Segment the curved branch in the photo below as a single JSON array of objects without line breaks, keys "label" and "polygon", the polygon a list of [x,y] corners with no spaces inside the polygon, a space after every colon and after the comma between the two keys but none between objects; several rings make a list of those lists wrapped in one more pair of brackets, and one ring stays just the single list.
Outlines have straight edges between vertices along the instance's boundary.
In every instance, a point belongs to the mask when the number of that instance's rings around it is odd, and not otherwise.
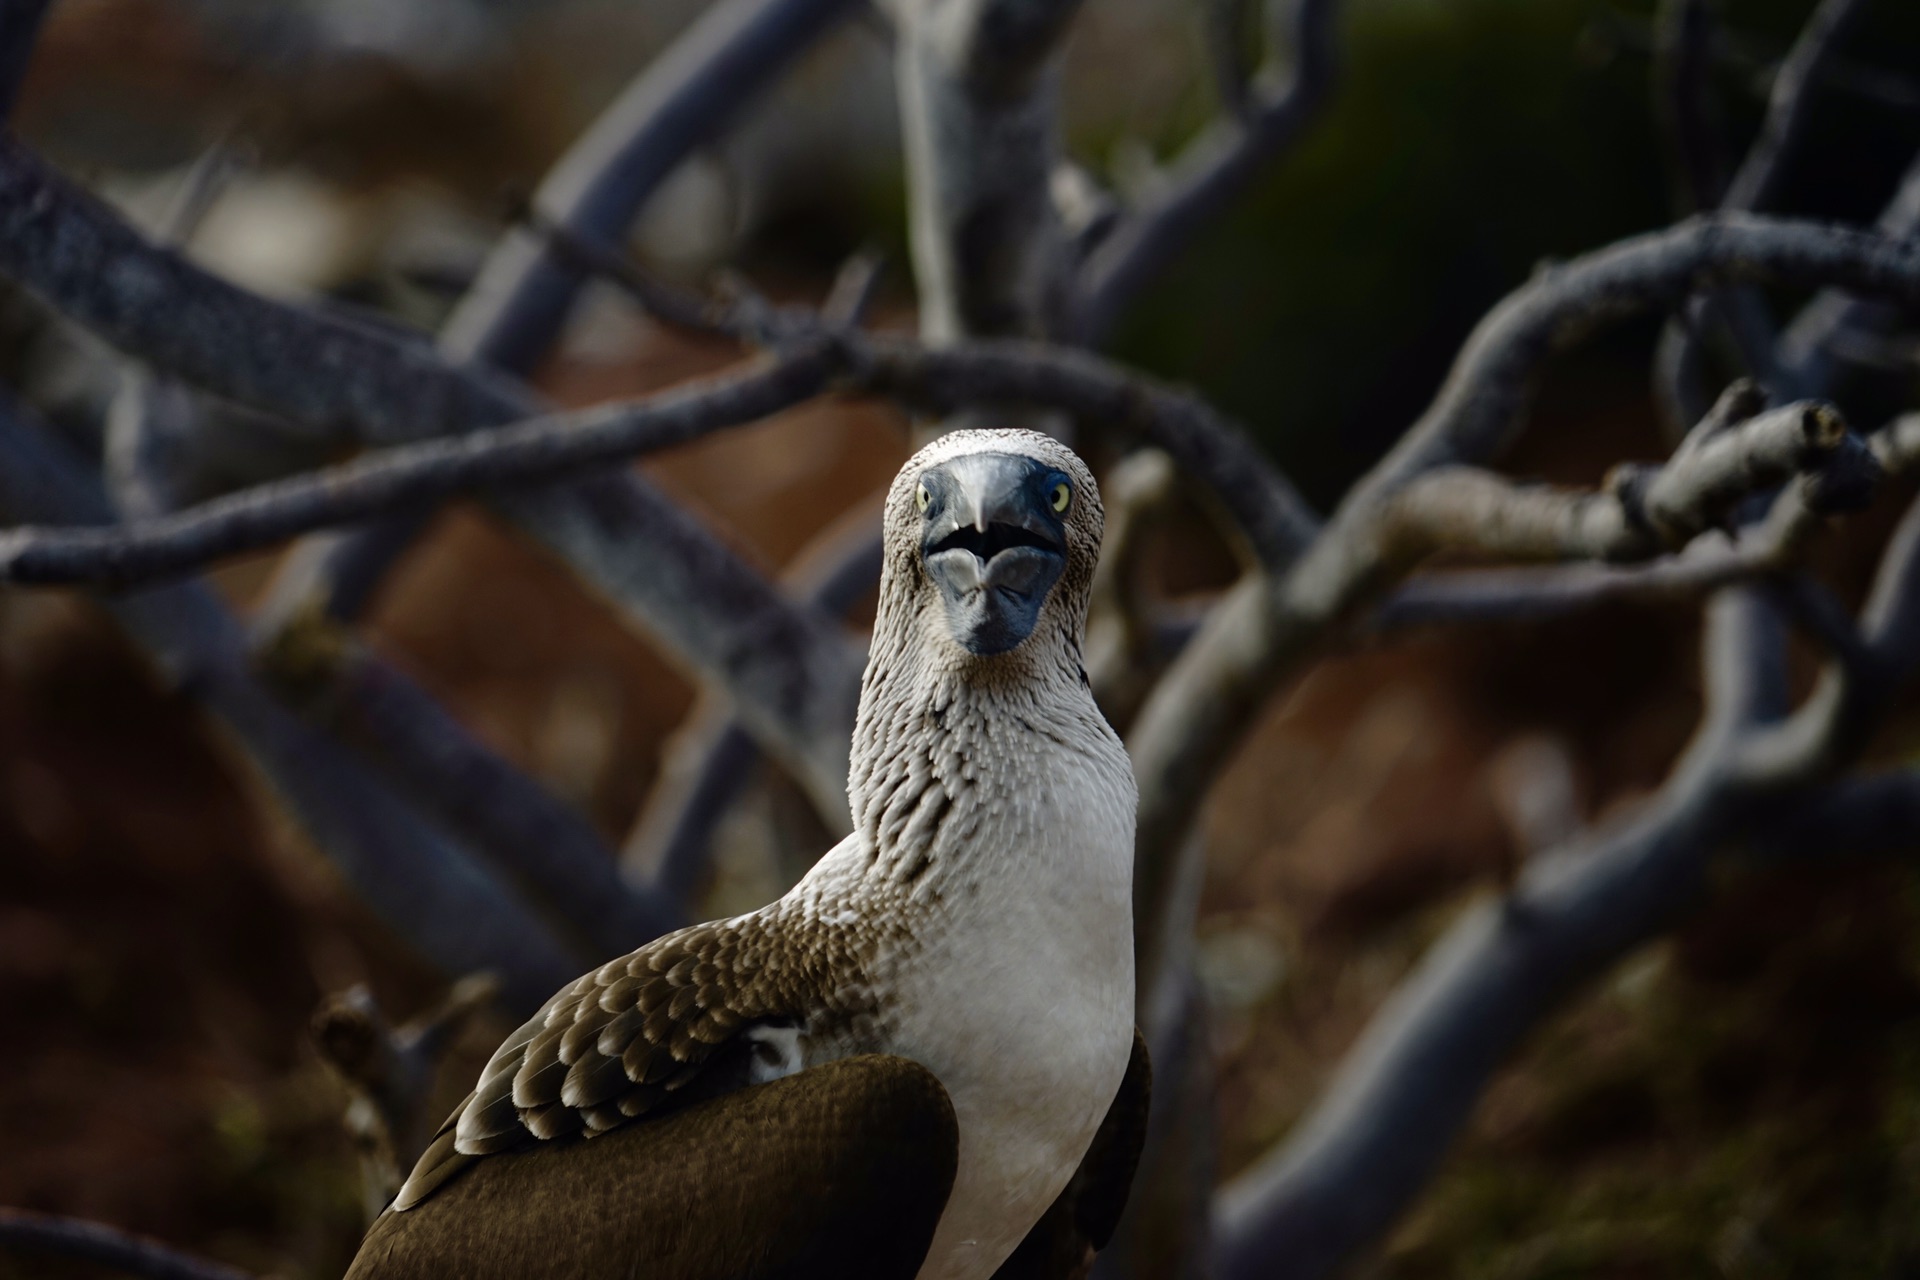
[{"label": "curved branch", "polygon": [[[431,346],[343,318],[269,300],[231,286],[145,239],[98,201],[56,175],[10,137],[0,138],[0,269],[127,352],[210,390],[346,437],[390,441],[449,434],[535,415],[540,407],[526,390],[510,380],[451,363]],[[843,809],[847,743],[861,658],[828,619],[791,604],[724,542],[636,475],[601,475],[564,488],[495,494],[490,505],[568,563],[583,580],[684,662],[751,709],[754,730],[800,777],[825,813]],[[635,545],[649,546],[650,557],[634,556]]]},{"label": "curved branch", "polygon": [[[211,590],[197,583],[147,591],[104,603],[173,683],[223,722],[264,780],[316,844],[381,917],[443,971],[455,974],[488,968],[500,976],[510,1008],[534,1009],[579,968],[576,961],[545,927],[460,849],[394,796],[344,750],[288,713],[250,674],[242,633]],[[113,510],[95,478],[12,403],[0,398],[0,510],[8,517],[52,521],[110,519]]]},{"label": "curved branch", "polygon": [[260,663],[275,690],[313,721],[356,750],[400,791],[535,904],[559,935],[576,943],[576,952],[594,963],[619,955],[686,923],[676,901],[648,885],[626,883],[618,873],[616,855],[585,817],[483,743],[402,670],[354,640],[342,625],[316,616],[279,633]]},{"label": "curved branch", "polygon": [[152,1280],[251,1280],[250,1273],[184,1252],[151,1239],[96,1222],[0,1206],[0,1250],[79,1260]]},{"label": "curved branch", "polygon": [[1720,202],[1722,210],[1750,212],[1767,207],[1772,201],[1789,159],[1805,133],[1812,88],[1824,66],[1865,11],[1866,0],[1821,0],[1777,71],[1770,89],[1768,107],[1759,135],[1749,149]]},{"label": "curved branch", "polygon": [[1804,506],[1816,513],[1863,503],[1880,470],[1867,444],[1849,433],[1836,408],[1803,401],[1721,429],[1703,439],[1697,431],[1665,466],[1618,466],[1600,491],[1573,491],[1516,483],[1478,468],[1452,466],[1432,469],[1383,500],[1376,535],[1388,561],[1412,563],[1444,549],[1509,559],[1639,561],[1682,548],[1702,532],[1728,525],[1741,501],[1797,477],[1802,481]]},{"label": "curved branch", "polygon": [[[1824,290],[1805,306],[1780,337],[1777,361],[1800,386],[1810,388],[1829,387],[1845,362],[1849,339],[1861,334],[1876,335],[1891,329],[1900,312],[1881,300],[1853,297],[1836,290]],[[1876,230],[1893,239],[1908,239],[1920,232],[1920,156],[1916,157],[1903,175],[1893,195],[1874,224]]]},{"label": "curved branch", "polygon": [[[1231,591],[1150,697],[1128,738],[1141,796],[1139,835],[1142,865],[1157,865],[1160,853],[1177,847],[1213,776],[1271,691],[1350,613],[1391,586],[1398,571],[1381,536],[1381,515],[1396,492],[1435,467],[1486,461],[1502,450],[1522,420],[1543,361],[1608,323],[1664,308],[1702,287],[1739,282],[1838,287],[1905,301],[1920,299],[1920,246],[1846,228],[1739,215],[1702,218],[1615,244],[1541,273],[1494,308],[1475,328],[1437,399],[1386,457],[1354,487],[1311,548],[1284,575],[1251,578]],[[1159,887],[1136,884],[1137,899]]]},{"label": "curved branch", "polygon": [[[1090,354],[1018,342],[978,342],[937,350],[908,339],[817,332],[781,354],[638,401],[555,415],[371,453],[348,463],[238,492],[165,517],[100,529],[17,529],[0,536],[0,581],[134,584],[192,570],[222,556],[265,546],[305,531],[360,520],[469,491],[536,482],[680,444],[722,428],[756,421],[819,394],[839,376],[843,382],[937,410],[989,404],[1022,404],[1057,409],[1142,434],[1214,492],[1251,538],[1264,563],[1283,567],[1305,546],[1317,524],[1295,492],[1240,431],[1195,397],[1165,389]],[[537,500],[537,494],[506,494],[495,501],[509,505]]]},{"label": "curved branch", "polygon": [[1711,106],[1711,77],[1715,30],[1714,15],[1707,0],[1662,0],[1655,15],[1653,31],[1653,58],[1656,116],[1661,120],[1669,145],[1683,215],[1717,205],[1722,188],[1723,158]]},{"label": "curved branch", "polygon": [[[1752,213],[1770,204],[1789,161],[1804,134],[1818,74],[1864,10],[1865,0],[1821,0],[1774,77],[1761,129],[1717,205],[1723,213]],[[1657,362],[1661,375],[1659,391],[1670,412],[1684,415],[1691,392],[1685,381],[1701,367],[1703,333],[1715,325],[1727,335],[1747,370],[1785,397],[1815,394],[1818,389],[1794,380],[1792,369],[1778,361],[1776,328],[1764,300],[1750,288],[1738,288],[1694,299],[1685,310],[1685,319],[1672,321],[1663,332]]]},{"label": "curved branch", "polygon": [[[1912,786],[1873,779],[1818,785],[1819,772],[1857,753],[1892,704],[1891,693],[1920,660],[1920,504],[1914,505],[1881,568],[1868,611],[1867,641],[1884,664],[1872,685],[1840,711],[1816,696],[1785,726],[1766,725],[1770,681],[1753,678],[1771,648],[1741,614],[1747,603],[1733,592],[1715,599],[1707,631],[1708,713],[1687,752],[1655,799],[1626,821],[1581,837],[1530,864],[1509,896],[1470,908],[1395,991],[1336,1073],[1334,1086],[1280,1147],[1225,1189],[1220,1202],[1216,1270],[1226,1280],[1266,1275],[1277,1257],[1298,1277],[1322,1276],[1383,1231],[1431,1175],[1495,1069],[1525,1034],[1573,990],[1665,926],[1706,892],[1716,857],[1852,853],[1851,838],[1867,820],[1910,824],[1865,843],[1870,850],[1920,845]],[[1784,739],[1788,746],[1818,743],[1818,750],[1759,753],[1772,768],[1755,768],[1756,747]],[[1808,826],[1808,818],[1845,806],[1851,811],[1828,831]]]},{"label": "curved branch", "polygon": [[[759,91],[817,43],[821,36],[862,8],[859,0],[720,0],[707,8],[665,52],[653,61],[571,147],[541,185],[532,202],[544,218],[590,240],[620,240],[645,201],[694,149],[714,137]],[[512,231],[492,253],[471,289],[448,321],[439,344],[451,358],[524,373],[538,361],[558,331],[584,276],[534,228]]]},{"label": "curved branch", "polygon": [[[1803,489],[1789,489],[1777,498],[1764,519],[1742,527],[1734,539],[1699,538],[1679,554],[1643,565],[1575,565],[1549,569],[1527,568],[1468,569],[1417,575],[1388,594],[1363,624],[1369,635],[1382,635],[1416,627],[1544,620],[1619,601],[1696,601],[1716,589],[1777,575],[1790,568],[1820,522],[1820,512],[1807,502]],[[1867,438],[1877,464],[1889,475],[1904,475],[1920,462],[1920,414],[1907,414]]]},{"label": "curved branch", "polygon": [[[860,10],[860,0],[718,0],[642,72],[563,157],[530,202],[540,221],[592,242],[620,240],[646,200],[692,150],[727,125],[735,111],[842,19]],[[455,362],[524,374],[537,364],[565,320],[584,276],[580,266],[556,250],[549,236],[532,225],[512,230],[493,251],[441,334],[438,348]],[[337,618],[358,618],[397,559],[417,539],[427,523],[423,512],[390,516],[353,534],[316,536],[303,541],[278,577],[261,617],[266,631],[320,608]],[[644,617],[663,603],[645,592],[634,603]],[[624,495],[629,502],[659,503],[659,496],[644,491]],[[488,421],[499,421],[533,411],[530,406]],[[590,545],[581,554],[601,555]]]},{"label": "curved branch", "polygon": [[1056,54],[1058,43],[1081,0],[895,0],[896,76],[907,172],[909,230],[922,336],[937,344],[986,335],[1041,337],[1060,330],[1067,286],[1066,234],[1049,186],[1058,158]]},{"label": "curved branch", "polygon": [[824,347],[766,363],[747,372],[706,379],[633,405],[536,418],[518,424],[379,451],[337,466],[230,494],[193,508],[120,528],[16,530],[0,536],[0,578],[18,582],[88,582],[125,586],[187,573],[225,555],[267,546],[308,530],[348,523],[494,485],[531,483],[621,460],[697,437],[716,428],[755,421],[810,397],[826,385],[829,366]]},{"label": "curved branch", "polygon": [[0,136],[0,270],[59,311],[122,350],[221,395],[325,431],[340,445],[453,432],[481,423],[523,416],[526,393],[478,371],[455,369],[426,345],[331,311],[325,314],[260,297],[203,271],[172,250],[156,246],[100,201],[54,172],[11,135]]},{"label": "curved branch", "polygon": [[[620,860],[629,878],[647,883],[678,902],[688,902],[705,876],[715,830],[762,757],[725,700],[709,695],[702,699],[665,748],[659,777],[623,847]],[[782,580],[788,589],[829,615],[841,617],[872,591],[879,580],[883,549],[878,533],[878,511],[858,506],[835,521],[802,551]]]},{"label": "curved branch", "polygon": [[937,350],[888,335],[873,335],[854,355],[854,383],[912,406],[938,412],[998,404],[1020,404],[1057,409],[1113,430],[1132,431],[1173,457],[1183,470],[1215,495],[1248,538],[1263,563],[1276,569],[1292,562],[1316,535],[1320,523],[1304,500],[1243,431],[1196,395],[1168,388],[1089,352],[1013,340],[979,340]]},{"label": "curved branch", "polygon": [[360,1154],[363,1210],[370,1224],[396,1195],[407,1172],[426,1148],[441,1117],[430,1109],[439,1070],[467,1024],[496,1000],[499,985],[489,974],[477,974],[458,979],[441,1002],[399,1028],[391,1026],[369,990],[363,984],[324,998],[308,1026],[316,1052],[336,1073],[351,1097],[343,1120]]},{"label": "curved branch", "polygon": [[1252,87],[1258,97],[1245,114],[1232,113],[1208,126],[1175,160],[1167,191],[1145,207],[1125,217],[1087,257],[1075,279],[1073,331],[1082,342],[1096,345],[1138,293],[1190,243],[1199,227],[1244,192],[1263,167],[1291,147],[1318,115],[1330,95],[1337,73],[1337,0],[1294,0],[1290,67],[1272,63],[1257,76]]}]

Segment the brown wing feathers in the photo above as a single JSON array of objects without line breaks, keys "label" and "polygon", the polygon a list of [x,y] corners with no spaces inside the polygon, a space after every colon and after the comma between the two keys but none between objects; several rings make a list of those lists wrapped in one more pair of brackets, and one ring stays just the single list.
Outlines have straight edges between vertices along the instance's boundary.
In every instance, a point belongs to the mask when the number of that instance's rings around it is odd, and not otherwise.
[{"label": "brown wing feathers", "polygon": [[768,1015],[765,986],[737,968],[743,949],[732,931],[704,925],[675,934],[582,977],[556,997],[494,1056],[458,1126],[459,1148],[474,1155],[519,1144],[527,1135],[544,1140],[579,1131],[597,1135],[658,1107],[695,1078],[712,1053],[746,1023]]},{"label": "brown wing feathers", "polygon": [[590,1142],[538,1143],[485,1158],[464,1157],[474,1168],[410,1213],[384,1213],[370,1231],[347,1280],[581,1280],[585,1277],[700,1280],[911,1280],[919,1268],[954,1181],[959,1136],[945,1090],[926,1068],[898,1057],[862,1056],[829,1063],[778,1081],[680,1108]]},{"label": "brown wing feathers", "polygon": [[849,955],[830,934],[816,931],[801,941],[785,936],[774,921],[720,921],[671,934],[576,980],[505,1041],[488,1063],[475,1090],[441,1129],[394,1204],[399,1210],[414,1207],[477,1157],[575,1133],[597,1136],[645,1114],[745,1085],[749,1047],[739,1039],[740,1031],[762,1022],[823,1022],[853,1014],[833,993],[862,987]]}]

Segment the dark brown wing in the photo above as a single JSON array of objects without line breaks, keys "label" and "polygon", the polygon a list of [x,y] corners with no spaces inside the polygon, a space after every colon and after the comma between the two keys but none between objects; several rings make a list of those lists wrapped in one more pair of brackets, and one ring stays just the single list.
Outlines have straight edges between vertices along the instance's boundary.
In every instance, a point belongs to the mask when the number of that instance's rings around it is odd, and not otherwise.
[{"label": "dark brown wing", "polygon": [[1072,1180],[1007,1261],[996,1271],[994,1280],[1075,1280],[1088,1274],[1095,1254],[1106,1246],[1117,1228],[1146,1137],[1151,1093],[1151,1067],[1145,1041],[1136,1029],[1132,1053],[1124,1078],[1103,1122]]},{"label": "dark brown wing", "polygon": [[768,921],[748,918],[701,925],[671,934],[582,977],[560,992],[494,1052],[475,1088],[435,1134],[393,1204],[403,1212],[416,1207],[483,1156],[577,1133],[598,1137],[638,1118],[745,1086],[758,1031],[783,1026],[821,1026],[866,1012],[836,1004],[834,989],[862,990],[856,963],[837,937],[818,933],[797,941]]},{"label": "dark brown wing", "polygon": [[600,1137],[541,1142],[487,1157],[411,1211],[384,1213],[369,1231],[347,1280],[423,1280],[427,1277],[534,1280],[836,1280],[911,1280],[922,1263],[956,1175],[958,1134],[951,1101],[930,1071],[904,1058],[875,1055],[846,1059],[691,1105]]}]

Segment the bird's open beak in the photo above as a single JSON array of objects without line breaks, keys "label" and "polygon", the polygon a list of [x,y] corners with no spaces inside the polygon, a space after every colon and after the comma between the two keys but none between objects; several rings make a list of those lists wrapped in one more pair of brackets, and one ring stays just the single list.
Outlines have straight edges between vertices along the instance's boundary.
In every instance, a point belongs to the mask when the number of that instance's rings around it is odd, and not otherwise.
[{"label": "bird's open beak", "polygon": [[1065,567],[1066,549],[1063,523],[1049,505],[1048,490],[1055,474],[1034,460],[1013,455],[980,454],[961,457],[922,477],[929,499],[925,515],[923,555],[927,570],[942,594],[948,625],[955,641],[973,653],[992,656],[1015,648],[1035,630],[1043,602]]}]

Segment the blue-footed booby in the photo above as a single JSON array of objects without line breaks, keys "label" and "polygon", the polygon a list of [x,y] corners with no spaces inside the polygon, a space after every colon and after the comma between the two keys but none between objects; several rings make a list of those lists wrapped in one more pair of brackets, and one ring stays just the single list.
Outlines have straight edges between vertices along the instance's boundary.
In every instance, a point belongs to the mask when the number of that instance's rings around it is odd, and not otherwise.
[{"label": "blue-footed booby", "polygon": [[638,1280],[798,1280],[802,1277],[945,1280],[1081,1276],[1116,1227],[1144,1135],[1149,1070],[1135,1030],[1131,891],[1136,793],[1127,755],[1091,697],[1080,649],[1104,516],[1093,476],[1074,452],[1043,434],[1001,430],[952,432],[914,455],[891,487],[883,515],[885,550],[877,618],[856,721],[849,789],[854,828],[784,897],[758,911],[670,933],[577,979],[504,1042],[367,1235],[349,1280],[499,1276],[634,1277]]}]

